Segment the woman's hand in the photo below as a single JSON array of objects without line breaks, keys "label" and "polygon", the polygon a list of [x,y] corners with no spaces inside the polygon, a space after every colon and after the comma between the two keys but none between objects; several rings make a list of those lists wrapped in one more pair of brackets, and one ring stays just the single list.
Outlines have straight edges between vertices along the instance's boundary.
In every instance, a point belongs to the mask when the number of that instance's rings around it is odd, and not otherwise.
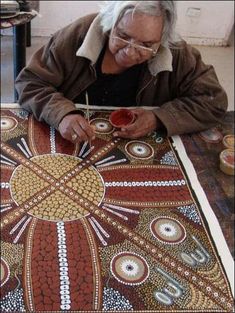
[{"label": "woman's hand", "polygon": [[155,115],[151,110],[139,109],[130,110],[135,114],[136,118],[134,122],[130,125],[124,127],[119,130],[114,132],[114,137],[118,137],[125,138],[134,139],[145,136],[160,127],[160,123]]},{"label": "woman's hand", "polygon": [[83,116],[78,114],[67,114],[61,121],[59,125],[58,129],[62,137],[74,143],[79,143],[85,141],[91,142],[90,141],[95,139],[95,134],[93,129]]}]

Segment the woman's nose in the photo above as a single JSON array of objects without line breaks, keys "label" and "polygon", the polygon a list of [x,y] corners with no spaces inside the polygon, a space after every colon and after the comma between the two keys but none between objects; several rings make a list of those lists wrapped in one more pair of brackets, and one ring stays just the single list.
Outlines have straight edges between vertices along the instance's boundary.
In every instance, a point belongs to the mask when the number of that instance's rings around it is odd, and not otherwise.
[{"label": "woman's nose", "polygon": [[125,48],[125,52],[127,56],[131,56],[136,55],[136,51],[135,47],[132,46],[130,42]]}]

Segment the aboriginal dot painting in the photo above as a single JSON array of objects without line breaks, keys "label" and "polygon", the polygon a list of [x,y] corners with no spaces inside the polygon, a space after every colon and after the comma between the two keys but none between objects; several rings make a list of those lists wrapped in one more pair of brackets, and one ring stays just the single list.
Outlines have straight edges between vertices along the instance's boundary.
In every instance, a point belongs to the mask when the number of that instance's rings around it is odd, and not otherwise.
[{"label": "aboriginal dot painting", "polygon": [[187,175],[170,139],[162,138],[159,134],[154,133],[145,138],[133,140],[114,138],[112,134],[114,130],[108,119],[110,111],[91,111],[90,122],[95,129],[96,137],[91,143],[85,142],[79,145],[75,145],[63,139],[54,128],[38,122],[24,111],[19,109],[3,109],[1,118],[1,312],[57,312],[61,311],[78,312],[128,311],[141,312],[231,312],[233,308],[233,298],[229,279],[214,242],[201,206],[197,200]]}]

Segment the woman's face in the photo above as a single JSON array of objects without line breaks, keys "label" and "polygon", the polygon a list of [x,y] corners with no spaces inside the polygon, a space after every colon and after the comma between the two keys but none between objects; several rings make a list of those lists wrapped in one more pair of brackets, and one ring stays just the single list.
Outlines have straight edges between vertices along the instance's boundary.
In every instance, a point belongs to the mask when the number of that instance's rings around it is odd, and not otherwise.
[{"label": "woman's face", "polygon": [[162,34],[163,24],[163,19],[160,15],[159,17],[146,15],[141,13],[135,13],[134,16],[130,12],[122,18],[112,31],[110,35],[109,46],[109,50],[113,55],[117,64],[124,68],[128,68],[134,65],[142,63],[153,57],[153,50],[157,50],[160,44]]}]

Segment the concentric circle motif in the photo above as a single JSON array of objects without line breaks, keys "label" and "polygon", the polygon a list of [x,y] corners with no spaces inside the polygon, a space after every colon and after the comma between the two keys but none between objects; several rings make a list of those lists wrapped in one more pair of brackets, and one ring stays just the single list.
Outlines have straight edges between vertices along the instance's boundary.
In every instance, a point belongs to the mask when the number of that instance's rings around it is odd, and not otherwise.
[{"label": "concentric circle motif", "polygon": [[130,252],[122,252],[113,257],[111,261],[110,266],[111,271],[113,275],[119,282],[124,284],[127,285],[139,285],[141,284],[148,278],[149,274],[149,267],[147,263],[144,258],[134,253]]},{"label": "concentric circle motif", "polygon": [[[33,170],[25,165],[19,165],[13,173],[10,182],[10,190],[12,198],[18,205],[24,205],[26,202],[29,208],[27,213],[40,219],[52,221],[69,221],[78,219],[84,217],[89,213],[84,205],[85,200],[80,202],[81,199],[86,199],[98,206],[103,200],[105,188],[103,180],[99,172],[92,166],[84,168],[76,172],[75,169],[80,166],[82,160],[74,156],[59,154],[43,155],[32,157],[29,161],[40,167]],[[47,194],[49,187],[53,187],[53,190]],[[50,175],[45,177],[45,172]]]},{"label": "concentric circle motif", "polygon": [[144,160],[150,159],[154,154],[154,150],[151,145],[148,144],[144,142],[138,141],[131,141],[126,144],[125,149],[128,155],[130,155],[132,158]]},{"label": "concentric circle motif", "polygon": [[17,127],[18,123],[16,119],[12,117],[8,116],[2,116],[1,119],[1,131],[5,132],[10,131],[11,131]]},{"label": "concentric circle motif", "polygon": [[97,133],[102,134],[108,134],[112,133],[114,129],[112,125],[111,124],[108,119],[102,118],[96,118],[90,121],[90,125],[94,127],[94,131]]},{"label": "concentric circle motif", "polygon": [[0,286],[2,287],[8,280],[10,276],[10,270],[8,265],[6,261],[1,257],[1,279]]},{"label": "concentric circle motif", "polygon": [[186,237],[186,231],[183,225],[178,221],[172,218],[168,217],[158,217],[151,222],[150,227],[152,233],[155,238],[164,243],[169,244],[178,244],[182,242]]}]

